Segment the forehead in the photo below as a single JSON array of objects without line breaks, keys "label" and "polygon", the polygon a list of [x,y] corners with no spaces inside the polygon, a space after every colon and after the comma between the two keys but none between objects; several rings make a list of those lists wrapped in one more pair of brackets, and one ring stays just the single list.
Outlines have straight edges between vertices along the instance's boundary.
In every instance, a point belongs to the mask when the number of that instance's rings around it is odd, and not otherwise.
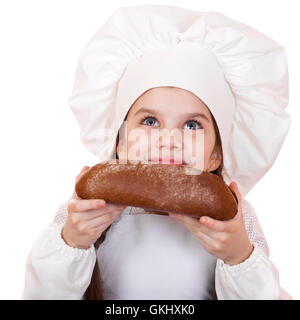
[{"label": "forehead", "polygon": [[198,112],[204,114],[210,121],[211,117],[210,112],[208,108],[203,101],[190,91],[181,88],[173,87],[156,87],[148,90],[136,99],[129,111],[132,116],[142,109],[157,111],[168,114],[181,113],[194,113]]}]

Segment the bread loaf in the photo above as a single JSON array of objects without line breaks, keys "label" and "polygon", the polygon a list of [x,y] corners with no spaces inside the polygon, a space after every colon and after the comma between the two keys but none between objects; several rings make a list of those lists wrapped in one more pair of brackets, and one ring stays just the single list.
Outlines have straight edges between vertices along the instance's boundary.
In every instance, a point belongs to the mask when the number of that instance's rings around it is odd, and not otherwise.
[{"label": "bread loaf", "polygon": [[96,164],[85,172],[76,183],[75,190],[78,196],[84,199],[104,199],[106,202],[144,208],[155,213],[164,213],[173,212],[198,218],[204,215],[220,220],[227,220],[233,218],[237,212],[237,199],[235,194],[219,176],[211,173],[198,170],[198,174],[186,174],[187,166],[176,166],[171,164],[149,163],[133,160],[121,163],[117,158],[113,164],[111,161],[106,161]]}]

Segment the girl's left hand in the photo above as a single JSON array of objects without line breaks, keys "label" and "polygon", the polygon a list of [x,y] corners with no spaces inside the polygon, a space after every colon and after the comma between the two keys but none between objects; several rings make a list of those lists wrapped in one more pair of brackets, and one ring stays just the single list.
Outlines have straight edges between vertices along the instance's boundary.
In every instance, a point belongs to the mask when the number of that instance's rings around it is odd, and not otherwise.
[{"label": "girl's left hand", "polygon": [[245,226],[242,213],[241,200],[241,195],[235,182],[231,182],[229,186],[236,195],[238,199],[238,211],[235,217],[229,220],[223,221],[217,220],[207,216],[202,216],[200,219],[170,212],[169,215],[181,222],[194,234],[204,248],[211,254],[218,258],[223,260],[226,264],[233,265],[241,263],[250,256],[254,248],[249,239]]}]

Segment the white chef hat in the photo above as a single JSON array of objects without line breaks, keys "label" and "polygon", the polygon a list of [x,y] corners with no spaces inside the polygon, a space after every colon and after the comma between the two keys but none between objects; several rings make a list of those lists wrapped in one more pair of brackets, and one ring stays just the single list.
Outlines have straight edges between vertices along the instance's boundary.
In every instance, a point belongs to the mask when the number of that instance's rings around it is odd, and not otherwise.
[{"label": "white chef hat", "polygon": [[260,180],[273,164],[280,150],[289,129],[291,121],[289,114],[284,110],[288,103],[288,70],[285,51],[283,47],[268,37],[252,28],[216,12],[200,12],[178,7],[159,5],[145,5],[132,7],[122,7],[116,10],[108,20],[90,40],[80,55],[72,95],[68,101],[72,111],[80,126],[80,139],[83,144],[102,161],[111,159],[115,153],[116,138],[121,125],[128,111],[137,98],[151,87],[172,86],[189,90],[201,99],[213,114],[218,126],[222,142],[224,167],[223,174],[226,182],[236,181],[243,196]]}]

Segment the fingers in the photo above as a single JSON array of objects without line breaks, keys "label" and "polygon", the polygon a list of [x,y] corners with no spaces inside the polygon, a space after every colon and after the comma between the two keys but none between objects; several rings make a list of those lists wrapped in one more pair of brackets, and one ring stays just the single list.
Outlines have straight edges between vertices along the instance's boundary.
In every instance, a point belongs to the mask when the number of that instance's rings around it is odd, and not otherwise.
[{"label": "fingers", "polygon": [[199,219],[200,223],[213,230],[220,232],[230,231],[232,228],[232,220],[234,219],[238,219],[241,215],[242,210],[241,205],[241,195],[238,189],[237,183],[235,182],[231,182],[229,186],[232,191],[236,194],[238,201],[238,212],[236,216],[232,219],[224,221],[218,220],[207,216],[203,216]]},{"label": "fingers", "polygon": [[113,219],[114,219],[121,214],[122,210],[120,210],[117,208],[112,207],[108,209],[106,205],[104,208],[96,209],[92,209],[87,211],[79,212],[73,212],[73,214],[75,213],[80,219],[88,221],[88,220],[92,220],[99,217],[106,215],[111,215]]},{"label": "fingers", "polygon": [[[99,205],[97,203],[98,199],[86,200],[82,200],[70,199],[68,209],[69,214],[72,214],[72,222],[81,221],[90,221],[96,218],[107,215],[111,216],[113,220],[117,218],[123,211],[127,207],[126,205],[108,204],[101,205],[101,201]],[[102,201],[102,199],[99,200]]]},{"label": "fingers", "polygon": [[[75,179],[75,183],[77,183],[80,178],[89,168],[89,166],[84,166],[81,170],[79,174],[77,175]],[[81,199],[77,194],[75,190],[74,191],[72,195],[72,198],[77,199]]]},{"label": "fingers", "polygon": [[190,229],[194,228],[197,223],[198,225],[198,222],[199,220],[186,215],[173,213],[174,212],[169,212],[169,216],[170,216],[182,222]]},{"label": "fingers", "polygon": [[107,222],[103,224],[102,224],[97,227],[91,229],[92,231],[93,232],[97,234],[101,234],[113,223],[110,221],[108,222]]},{"label": "fingers", "polygon": [[72,198],[79,200],[83,198],[80,198],[77,194],[75,190],[74,191],[72,195]]},{"label": "fingers", "polygon": [[217,220],[207,216],[202,216],[200,219],[200,223],[213,230],[220,232],[226,232],[231,231],[233,227],[232,222],[234,220],[236,220],[240,218],[242,214],[241,201],[241,195],[238,189],[237,183],[235,182],[231,182],[229,186],[232,191],[234,192],[237,197],[238,201],[238,211],[236,216],[232,219],[224,221]]},{"label": "fingers", "polygon": [[235,193],[237,197],[239,202],[241,201],[241,195],[239,191],[237,183],[234,181],[232,181],[229,186],[234,193]]},{"label": "fingers", "polygon": [[215,242],[214,238],[207,232],[203,232],[199,230],[195,233],[195,235],[200,242],[204,248],[209,248],[209,247],[213,246],[214,242]]},{"label": "fingers", "polygon": [[89,221],[99,217],[107,214],[111,214],[111,211],[106,210],[106,208],[102,208],[98,209],[91,209],[87,211],[78,212],[72,211],[74,212],[71,212],[73,216],[76,216],[76,219],[81,220]]},{"label": "fingers", "polygon": [[102,209],[94,211],[96,212],[95,213],[91,219],[85,220],[84,224],[87,229],[92,231],[93,232],[101,231],[105,230],[108,226],[112,224],[115,219],[120,215],[121,211],[115,209],[110,211],[103,211],[99,212]]},{"label": "fingers", "polygon": [[195,218],[185,215],[177,214],[173,213],[169,213],[169,215],[173,217],[177,220],[183,223],[190,231],[195,232],[193,233],[200,231],[198,232],[204,233],[209,236],[212,236],[213,230],[210,228],[201,223],[200,223],[199,219]]},{"label": "fingers", "polygon": [[87,210],[103,208],[107,205],[106,204],[105,200],[101,199],[81,199],[79,200],[74,198],[69,200],[68,209],[71,212],[76,212],[87,211]]},{"label": "fingers", "polygon": [[191,232],[195,234],[198,239],[200,240],[201,244],[205,246],[206,247],[212,246],[215,240],[214,239],[218,233],[213,230],[200,223],[199,219],[190,217],[185,215],[177,214],[173,213],[169,213],[169,215],[173,217],[177,220],[183,223]]},{"label": "fingers", "polygon": [[213,230],[221,232],[226,231],[228,230],[226,221],[223,221],[217,220],[207,216],[202,216],[200,219],[200,223],[201,223],[208,228]]},{"label": "fingers", "polygon": [[228,221],[221,221],[205,216],[203,216],[199,219],[194,218],[178,214],[177,215],[176,219],[181,222],[193,233],[202,241],[205,241],[206,244],[213,245],[216,240],[222,238],[224,234],[232,232],[236,226],[237,222],[232,219]]},{"label": "fingers", "polygon": [[76,183],[84,173],[85,172],[89,169],[89,166],[85,166],[81,169],[80,173],[76,176]]},{"label": "fingers", "polygon": [[88,221],[88,225],[90,229],[98,228],[102,226],[106,226],[107,224],[111,224],[117,216],[116,213],[115,213],[110,212],[103,215],[97,217],[93,219]]},{"label": "fingers", "polygon": [[238,200],[238,211],[235,217],[232,219],[230,220],[236,219],[234,220],[243,219],[242,212],[242,207],[241,203],[242,201],[242,197],[240,192],[238,188],[238,186],[236,182],[232,181],[229,186],[230,188],[235,194]]}]

